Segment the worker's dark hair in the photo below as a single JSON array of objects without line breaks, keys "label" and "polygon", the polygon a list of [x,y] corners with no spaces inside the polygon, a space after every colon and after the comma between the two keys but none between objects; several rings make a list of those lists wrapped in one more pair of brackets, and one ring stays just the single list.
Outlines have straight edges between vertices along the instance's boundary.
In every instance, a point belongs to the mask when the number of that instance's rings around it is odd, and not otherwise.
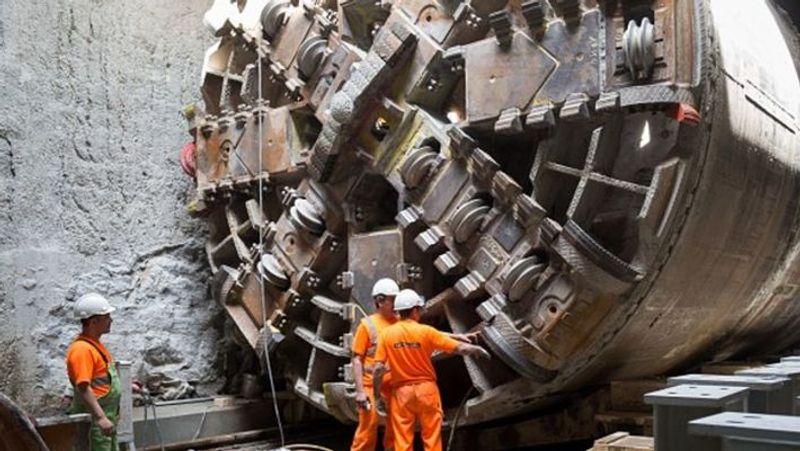
[{"label": "worker's dark hair", "polygon": [[82,327],[85,328],[90,320],[101,315],[93,315],[87,318],[83,318],[80,320],[81,322]]},{"label": "worker's dark hair", "polygon": [[381,294],[378,294],[373,298],[376,305],[376,306],[382,302],[390,297],[390,296],[385,295]]},{"label": "worker's dark hair", "polygon": [[416,309],[419,309],[419,306],[416,306],[409,309],[401,310],[397,311],[401,319],[405,319],[409,318]]}]

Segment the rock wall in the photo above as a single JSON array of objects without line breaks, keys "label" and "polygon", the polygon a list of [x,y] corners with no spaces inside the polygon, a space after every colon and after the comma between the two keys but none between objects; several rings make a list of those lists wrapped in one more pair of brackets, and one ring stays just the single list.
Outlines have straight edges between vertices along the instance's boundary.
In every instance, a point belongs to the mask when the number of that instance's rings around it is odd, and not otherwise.
[{"label": "rock wall", "polygon": [[198,99],[199,76],[204,50],[213,41],[202,25],[202,15],[211,2],[186,0],[159,2],[139,0],[33,0],[23,2],[0,0],[0,237],[0,389],[34,413],[48,413],[57,410],[57,399],[68,387],[63,359],[66,347],[80,329],[71,316],[71,303],[90,289],[105,294],[117,308],[111,333],[103,338],[116,359],[132,360],[141,377],[160,373],[197,385],[199,391],[212,392],[219,380],[218,349],[224,317],[212,301],[208,285],[210,277],[203,248],[204,232],[201,223],[188,217],[184,206],[192,185],[176,163],[179,149],[188,138],[180,106]]}]

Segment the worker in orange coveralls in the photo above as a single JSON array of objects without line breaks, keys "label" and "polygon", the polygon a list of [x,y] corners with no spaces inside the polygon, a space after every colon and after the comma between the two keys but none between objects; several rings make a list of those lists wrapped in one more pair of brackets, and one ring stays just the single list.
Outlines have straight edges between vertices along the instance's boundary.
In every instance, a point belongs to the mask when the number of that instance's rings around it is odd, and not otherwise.
[{"label": "worker in orange coveralls", "polygon": [[[398,292],[394,305],[400,317],[399,321],[381,332],[375,356],[374,391],[376,398],[382,387],[384,374],[387,365],[392,370],[391,394],[388,412],[390,426],[394,432],[394,451],[412,451],[415,422],[419,420],[424,449],[428,451],[440,451],[442,447],[441,429],[443,420],[443,411],[435,373],[430,357],[435,350],[464,355],[472,355],[488,359],[491,355],[482,347],[468,343],[475,336],[447,334],[427,325],[418,323],[425,300],[413,290],[407,289]],[[379,413],[383,413],[383,406],[378,405]],[[460,342],[456,338],[465,340]]]},{"label": "worker in orange coveralls", "polygon": [[[382,418],[378,415],[375,408],[376,404],[373,394],[373,376],[374,356],[379,334],[386,328],[397,321],[394,309],[394,300],[399,291],[399,287],[393,279],[384,278],[377,281],[374,285],[372,291],[372,296],[375,302],[377,312],[362,319],[356,331],[352,346],[352,364],[356,388],[356,402],[359,412],[359,421],[351,447],[351,451],[359,451],[363,450],[374,451],[377,443],[379,424],[383,422]],[[387,422],[384,434],[384,450],[391,450],[393,439],[391,429]],[[384,390],[384,394],[388,399],[389,391]],[[388,383],[384,387],[388,389]]]}]

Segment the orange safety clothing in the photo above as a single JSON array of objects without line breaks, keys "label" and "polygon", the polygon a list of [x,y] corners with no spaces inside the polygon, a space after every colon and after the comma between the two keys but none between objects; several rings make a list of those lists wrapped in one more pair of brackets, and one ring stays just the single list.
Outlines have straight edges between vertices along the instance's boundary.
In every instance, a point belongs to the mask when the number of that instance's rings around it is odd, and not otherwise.
[{"label": "orange safety clothing", "polygon": [[[351,451],[375,450],[378,439],[378,426],[385,425],[383,440],[383,450],[393,450],[394,436],[392,428],[388,420],[384,420],[377,412],[372,385],[364,387],[370,403],[370,410],[358,409],[359,420],[351,446]],[[387,407],[390,401],[391,393],[388,388],[384,389],[382,388],[381,393],[385,400]]]},{"label": "orange safety clothing", "polygon": [[379,339],[375,358],[376,362],[385,362],[392,370],[392,393],[389,405],[389,422],[394,432],[394,451],[413,451],[414,425],[419,420],[425,451],[440,451],[442,447],[441,429],[443,418],[443,413],[439,391],[436,382],[436,374],[431,361],[431,356],[434,351],[454,352],[458,345],[457,341],[432,327],[418,323],[411,319],[404,319],[385,329]]},{"label": "orange safety clothing", "polygon": [[73,386],[85,383],[89,384],[95,397],[99,398],[108,394],[111,389],[111,380],[106,362],[111,366],[112,362],[111,355],[103,344],[93,338],[83,335],[79,335],[68,348],[66,355],[66,363],[69,379]]},{"label": "orange safety clothing", "polygon": [[[377,414],[376,403],[374,398],[372,369],[375,362],[374,357],[378,341],[379,334],[397,320],[388,320],[380,314],[376,313],[367,318],[362,319],[356,331],[352,345],[352,353],[361,359],[364,368],[362,382],[370,403],[370,410],[359,409],[359,420],[350,451],[374,451],[378,440],[378,427],[385,423],[383,442],[384,450],[392,449],[394,439],[390,425]],[[387,406],[391,394],[389,390],[390,374],[386,373],[383,378],[382,393],[386,400]]]},{"label": "orange safety clothing", "polygon": [[443,411],[439,391],[435,381],[426,381],[402,385],[394,388],[390,403],[390,413],[388,417],[394,432],[394,451],[413,451],[414,433],[416,420],[419,420],[422,440],[426,451],[442,451],[442,445],[441,431],[443,420]]},{"label": "orange safety clothing", "polygon": [[[382,314],[376,313],[361,320],[354,336],[351,349],[354,356],[360,356],[364,367],[370,369],[370,371],[363,371],[363,381],[365,386],[372,386],[373,379],[371,369],[374,367],[376,349],[379,337],[383,330],[397,321],[395,319],[387,320]],[[384,375],[383,383],[387,382],[388,374]]]},{"label": "orange safety clothing", "polygon": [[387,363],[392,372],[392,384],[396,386],[415,382],[436,381],[436,375],[431,360],[431,356],[434,351],[438,350],[450,353],[454,351],[459,343],[445,334],[430,326],[419,323],[411,319],[406,319],[399,321],[391,327],[386,328],[379,338],[375,361]]}]

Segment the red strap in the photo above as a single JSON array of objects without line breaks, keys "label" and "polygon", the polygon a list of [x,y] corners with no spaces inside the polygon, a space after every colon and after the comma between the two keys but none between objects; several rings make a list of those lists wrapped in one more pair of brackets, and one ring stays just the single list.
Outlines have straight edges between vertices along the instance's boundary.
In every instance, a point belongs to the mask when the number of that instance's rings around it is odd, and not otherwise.
[{"label": "red strap", "polygon": [[196,162],[195,158],[196,148],[196,144],[193,142],[187,142],[183,147],[180,152],[180,164],[183,171],[190,177],[194,178],[196,173]]},{"label": "red strap", "polygon": [[667,111],[667,115],[681,123],[685,123],[692,126],[697,126],[701,121],[701,117],[699,113],[695,108],[688,104],[683,103],[679,103],[674,105]]}]

